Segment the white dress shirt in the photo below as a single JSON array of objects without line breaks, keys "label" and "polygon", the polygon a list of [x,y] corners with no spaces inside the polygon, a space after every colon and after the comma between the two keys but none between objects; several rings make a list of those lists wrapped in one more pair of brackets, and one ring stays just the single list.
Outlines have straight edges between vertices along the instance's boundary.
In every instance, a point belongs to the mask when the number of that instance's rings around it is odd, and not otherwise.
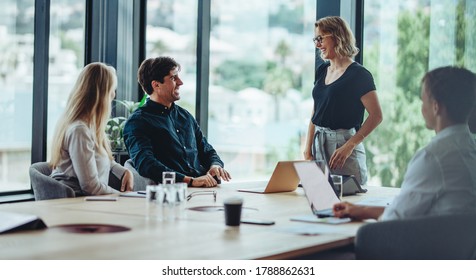
[{"label": "white dress shirt", "polygon": [[409,164],[401,188],[401,192],[385,210],[379,220],[388,220],[403,219],[421,216],[430,216],[461,213],[476,213],[476,142],[467,125],[454,125],[441,130],[430,142],[427,146],[417,152]]}]

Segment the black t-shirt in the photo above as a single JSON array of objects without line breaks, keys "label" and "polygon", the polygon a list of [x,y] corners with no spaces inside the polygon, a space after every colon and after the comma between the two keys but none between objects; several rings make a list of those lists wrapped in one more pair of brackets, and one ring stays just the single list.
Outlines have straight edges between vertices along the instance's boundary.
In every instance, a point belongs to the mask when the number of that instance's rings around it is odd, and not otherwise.
[{"label": "black t-shirt", "polygon": [[359,129],[362,123],[365,109],[360,99],[364,95],[371,91],[376,90],[373,78],[370,72],[357,62],[353,62],[346,70],[340,78],[328,85],[325,84],[325,79],[330,62],[327,62],[320,65],[317,71],[317,77],[312,94],[314,101],[314,115],[311,121],[316,125],[329,128],[334,130],[339,129],[347,129],[354,128]]}]

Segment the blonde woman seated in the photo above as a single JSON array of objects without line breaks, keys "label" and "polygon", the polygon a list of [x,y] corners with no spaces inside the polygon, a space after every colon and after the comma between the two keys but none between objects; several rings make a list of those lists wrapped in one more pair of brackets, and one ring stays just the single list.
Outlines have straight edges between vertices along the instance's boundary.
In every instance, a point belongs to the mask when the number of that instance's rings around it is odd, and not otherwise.
[{"label": "blonde woman seated", "polygon": [[[52,144],[52,154],[50,163],[53,169],[51,177],[73,188],[77,196],[109,194],[133,190],[133,176],[131,172],[113,160],[109,140],[105,132],[105,128],[111,111],[111,103],[115,96],[115,91],[117,84],[117,79],[115,69],[102,63],[91,63],[82,70],[74,87],[68,99],[65,111],[58,121]],[[110,172],[122,183],[118,186],[108,186]]]}]

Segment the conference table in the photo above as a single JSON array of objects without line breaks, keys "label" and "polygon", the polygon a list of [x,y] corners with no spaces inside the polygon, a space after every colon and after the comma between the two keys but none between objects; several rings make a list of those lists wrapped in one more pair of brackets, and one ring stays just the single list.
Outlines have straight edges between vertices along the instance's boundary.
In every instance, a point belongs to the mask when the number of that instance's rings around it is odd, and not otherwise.
[{"label": "conference table", "polygon": [[[137,197],[120,197],[115,201],[86,201],[83,197],[5,204],[0,205],[0,212],[35,215],[47,225],[46,229],[0,234],[0,259],[119,259],[128,260],[143,259],[188,260],[277,259],[295,259],[352,244],[358,228],[370,221],[335,224],[292,221],[292,217],[313,215],[302,188],[289,192],[269,194],[259,194],[236,191],[240,188],[252,188],[261,182],[234,182],[222,184],[214,189],[217,194],[216,202],[211,195],[197,195],[187,202],[183,217],[170,221],[161,221],[155,216],[145,198]],[[274,225],[264,225],[242,224],[236,227],[225,226],[223,200],[238,195],[243,201],[242,219],[263,219],[276,221]],[[366,201],[371,203],[392,199],[400,189],[368,186],[368,193],[344,197],[343,200],[353,202]],[[99,226],[124,229],[116,232],[104,232],[94,227]],[[206,190],[198,188],[189,188],[188,193]],[[79,231],[71,231],[70,225],[79,225]],[[189,209],[202,209],[207,211],[197,211]]]}]

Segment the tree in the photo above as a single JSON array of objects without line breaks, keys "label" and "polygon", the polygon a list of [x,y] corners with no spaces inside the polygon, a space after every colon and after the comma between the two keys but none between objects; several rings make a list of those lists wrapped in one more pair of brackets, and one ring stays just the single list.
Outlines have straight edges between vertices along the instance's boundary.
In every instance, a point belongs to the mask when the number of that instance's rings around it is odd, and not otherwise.
[{"label": "tree", "polygon": [[280,97],[284,96],[289,89],[293,87],[293,75],[292,71],[284,67],[280,66],[276,66],[271,69],[267,71],[266,76],[264,83],[264,91],[272,95],[274,101],[275,107],[275,121],[279,121],[280,112],[279,107],[279,101]]},{"label": "tree", "polygon": [[260,89],[264,88],[263,87],[263,82],[266,76],[266,65],[263,63],[260,64],[255,62],[232,60],[227,60],[222,63],[216,68],[215,67],[216,84],[237,91],[241,90],[246,87],[252,87]]},{"label": "tree", "polygon": [[397,89],[390,98],[381,104],[385,115],[384,123],[372,134],[367,143],[369,159],[372,163],[369,170],[372,177],[376,175],[381,179],[382,185],[400,187],[408,163],[418,149],[426,144],[431,136],[431,132],[425,128],[421,114],[420,87],[421,79],[428,69],[429,51],[429,36],[430,18],[422,9],[413,14],[407,10],[399,16],[398,23],[397,79],[396,83]]}]

